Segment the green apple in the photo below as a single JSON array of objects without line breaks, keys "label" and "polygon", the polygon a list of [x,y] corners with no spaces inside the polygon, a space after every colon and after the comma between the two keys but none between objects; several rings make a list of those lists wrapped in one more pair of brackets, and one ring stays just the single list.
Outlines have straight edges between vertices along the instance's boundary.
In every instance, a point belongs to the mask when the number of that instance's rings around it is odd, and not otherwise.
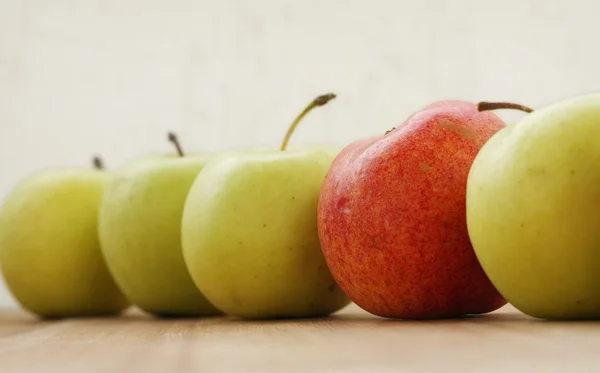
[{"label": "green apple", "polygon": [[102,251],[109,269],[118,285],[133,304],[144,311],[157,316],[170,317],[209,316],[222,313],[210,304],[194,284],[185,266],[181,248],[180,225],[185,200],[193,181],[209,159],[208,155],[184,155],[174,134],[169,134],[169,139],[177,146],[178,154],[147,157],[130,163],[115,173],[115,178],[105,193],[100,209],[99,232]]},{"label": "green apple", "polygon": [[518,122],[500,131],[485,144],[471,167],[467,185],[467,220],[469,233],[479,261],[493,283],[507,300],[524,313],[534,317],[550,319],[581,319],[600,318],[600,93],[578,97],[558,102],[529,114]]},{"label": "green apple", "polygon": [[288,140],[299,121],[312,107],[323,105],[335,96],[325,95],[318,98],[294,121],[280,149],[247,150],[222,155],[209,162],[196,179],[186,200],[182,222],[182,238],[184,257],[193,280],[206,297],[218,308],[230,315],[242,318],[257,319],[323,316],[335,312],[348,304],[349,300],[333,279],[322,254],[317,229],[317,206],[321,186],[334,156],[330,150],[317,147],[287,149]]},{"label": "green apple", "polygon": [[[105,189],[112,175],[104,170],[62,168],[42,171],[25,179],[14,188],[5,201],[0,213],[0,264],[7,287],[23,308],[42,317],[53,318],[117,314],[124,310],[129,304],[112,279],[101,254],[97,232],[97,217],[99,205]],[[94,160],[98,169],[101,165],[100,160]]]}]

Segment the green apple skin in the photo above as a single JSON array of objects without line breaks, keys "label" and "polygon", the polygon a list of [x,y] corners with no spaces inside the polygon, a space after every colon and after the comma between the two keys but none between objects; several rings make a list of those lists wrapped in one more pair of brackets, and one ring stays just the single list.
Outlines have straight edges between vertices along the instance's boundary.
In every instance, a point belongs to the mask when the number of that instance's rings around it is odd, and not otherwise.
[{"label": "green apple skin", "polygon": [[553,104],[529,114],[519,122],[500,131],[485,144],[471,168],[467,186],[467,219],[469,234],[479,261],[493,283],[507,300],[524,313],[533,317],[549,319],[600,319],[600,94],[583,96]]},{"label": "green apple skin", "polygon": [[105,193],[100,209],[99,228],[101,247],[109,269],[118,285],[133,304],[147,313],[164,317],[186,317],[219,315],[221,312],[211,305],[193,283],[184,262],[181,245],[180,224],[186,197],[194,180],[210,157],[201,155],[179,157],[167,155],[163,157],[154,157],[131,163],[115,173],[115,178]]},{"label": "green apple skin", "polygon": [[107,269],[100,250],[97,232],[97,217],[100,200],[112,175],[104,171],[81,169],[58,169],[42,171],[25,179],[14,188],[7,198],[0,213],[0,264],[7,286],[20,305],[25,309],[46,318],[79,317],[118,314],[128,307],[129,303],[116,285]]},{"label": "green apple skin", "polygon": [[182,240],[185,261],[195,283],[215,306],[232,316],[249,319],[295,318],[325,316],[346,306],[350,301],[333,279],[322,254],[317,229],[317,206],[320,189],[333,157],[327,151],[312,149],[282,150],[240,152],[219,157],[209,163],[195,181],[186,200],[182,222]]}]

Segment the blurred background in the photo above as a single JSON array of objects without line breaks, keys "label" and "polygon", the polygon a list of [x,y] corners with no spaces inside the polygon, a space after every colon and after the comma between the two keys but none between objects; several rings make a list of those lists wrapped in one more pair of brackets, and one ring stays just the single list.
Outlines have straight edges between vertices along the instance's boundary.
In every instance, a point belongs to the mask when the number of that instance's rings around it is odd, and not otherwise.
[{"label": "blurred background", "polygon": [[[298,129],[291,144],[314,143],[346,144],[358,138],[383,133],[423,106],[441,99],[515,101],[535,108],[574,95],[600,90],[597,16],[600,11],[600,2],[593,0],[519,0],[485,1],[467,0],[371,1],[331,0],[219,0],[115,0],[93,1],[0,0],[0,201],[22,177],[43,168],[55,166],[89,166],[92,154],[101,153],[109,169],[118,167],[124,162],[143,153],[172,151],[165,134],[171,129],[179,134],[184,149],[211,152],[232,148],[279,144],[290,122],[316,95],[335,91],[339,97],[326,107],[312,113]],[[0,306],[14,306],[13,299],[0,282]],[[499,114],[511,123],[522,114],[503,112]]]}]

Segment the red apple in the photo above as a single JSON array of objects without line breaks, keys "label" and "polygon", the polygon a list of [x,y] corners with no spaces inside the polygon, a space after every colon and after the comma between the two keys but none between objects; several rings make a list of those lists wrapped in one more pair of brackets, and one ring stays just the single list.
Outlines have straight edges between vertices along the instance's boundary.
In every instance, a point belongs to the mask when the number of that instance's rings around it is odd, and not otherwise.
[{"label": "red apple", "polygon": [[336,157],[324,182],[318,208],[318,230],[327,263],[337,282],[356,304],[370,313],[385,317],[409,319],[433,319],[485,313],[498,309],[506,303],[482,270],[471,245],[466,224],[466,182],[471,165],[480,148],[495,133],[506,124],[492,112],[479,112],[476,104],[462,101],[440,101],[426,107],[408,118],[403,125],[381,136],[351,144]]}]

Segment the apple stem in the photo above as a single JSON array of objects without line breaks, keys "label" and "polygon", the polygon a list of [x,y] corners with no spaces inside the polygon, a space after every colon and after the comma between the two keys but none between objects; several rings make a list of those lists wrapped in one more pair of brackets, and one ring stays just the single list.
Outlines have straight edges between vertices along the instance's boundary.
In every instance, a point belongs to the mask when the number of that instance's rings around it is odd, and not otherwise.
[{"label": "apple stem", "polygon": [[533,109],[529,108],[529,107],[518,104],[507,102],[480,102],[478,105],[478,111],[482,112],[483,111],[495,110],[500,109],[511,109],[520,110],[529,113],[533,112]]},{"label": "apple stem", "polygon": [[301,120],[313,109],[316,107],[322,106],[326,104],[337,96],[335,94],[330,93],[330,94],[321,95],[316,98],[299,114],[290,126],[286,134],[281,146],[280,150],[282,151],[286,150],[289,140],[292,134]]},{"label": "apple stem", "polygon": [[182,157],[185,155],[182,148],[177,136],[176,135],[175,133],[171,132],[169,132],[168,135],[168,139],[175,147],[179,156]]},{"label": "apple stem", "polygon": [[104,170],[105,168],[104,162],[100,156],[94,156],[92,161],[93,163],[93,167],[98,170]]}]

